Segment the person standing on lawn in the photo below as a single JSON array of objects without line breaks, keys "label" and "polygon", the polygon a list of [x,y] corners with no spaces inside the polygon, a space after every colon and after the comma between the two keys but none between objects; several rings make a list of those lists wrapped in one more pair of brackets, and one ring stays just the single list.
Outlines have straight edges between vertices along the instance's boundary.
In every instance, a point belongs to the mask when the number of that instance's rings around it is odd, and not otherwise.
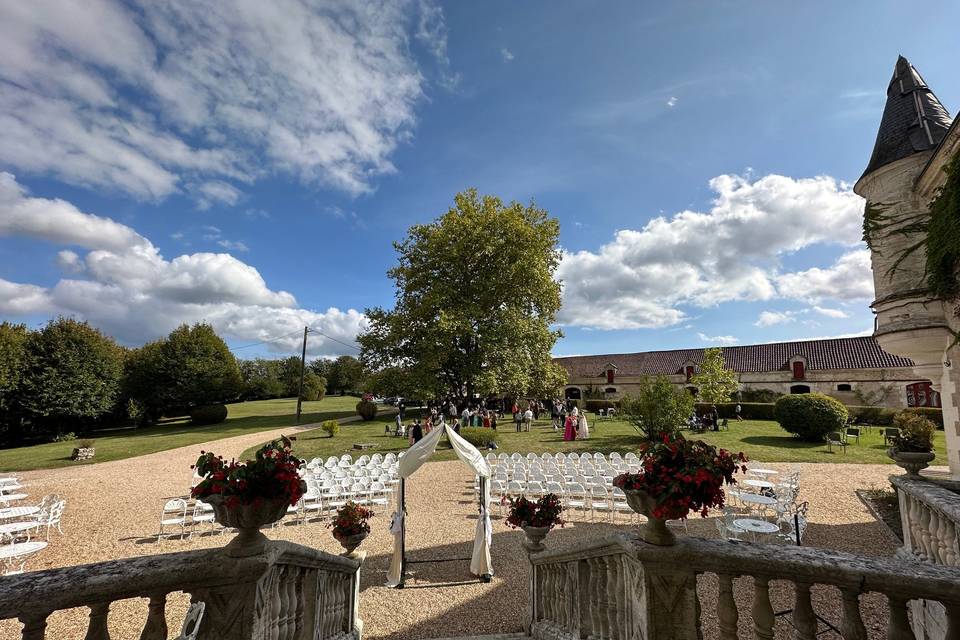
[{"label": "person standing on lawn", "polygon": [[528,433],[530,431],[530,427],[534,419],[534,412],[530,407],[525,411],[524,416],[525,429]]},{"label": "person standing on lawn", "polygon": [[564,434],[563,437],[564,441],[572,441],[576,439],[576,426],[577,422],[572,413],[567,415],[565,422]]},{"label": "person standing on lawn", "polygon": [[735,409],[735,416],[738,421],[742,422],[743,420],[742,416],[741,415],[742,410],[741,405],[737,402]]},{"label": "person standing on lawn", "polygon": [[417,443],[422,439],[424,435],[423,428],[420,423],[418,418],[414,423],[410,430],[409,443],[411,446]]},{"label": "person standing on lawn", "polygon": [[577,432],[577,438],[581,440],[585,440],[589,438],[589,428],[586,415],[586,411],[580,415],[578,427]]}]

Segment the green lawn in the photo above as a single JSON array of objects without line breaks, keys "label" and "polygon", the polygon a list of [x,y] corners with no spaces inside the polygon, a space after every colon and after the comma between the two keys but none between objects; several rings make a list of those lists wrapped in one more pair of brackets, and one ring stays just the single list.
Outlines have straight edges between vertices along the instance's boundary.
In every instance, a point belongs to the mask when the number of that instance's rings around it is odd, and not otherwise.
[{"label": "green lawn", "polygon": [[[188,419],[170,420],[158,425],[145,428],[104,432],[95,436],[96,459],[88,462],[73,462],[69,457],[77,443],[73,441],[43,444],[19,448],[0,450],[0,471],[6,472],[87,464],[127,458],[213,440],[281,427],[295,425],[296,398],[257,401],[228,405],[228,419],[223,423],[205,426],[191,426]],[[313,402],[304,402],[301,423],[312,423],[331,418],[339,418],[355,415],[356,396],[332,396]]]},{"label": "green lawn", "polygon": [[[864,430],[859,444],[851,444],[844,453],[836,448],[829,453],[825,444],[802,442],[782,430],[775,421],[731,421],[729,431],[699,434],[683,433],[689,438],[698,438],[732,451],[743,451],[749,458],[767,462],[810,462],[893,463],[887,456],[880,429]],[[517,434],[512,423],[501,423],[499,430],[501,435],[498,452],[602,452],[634,450],[639,441],[637,433],[630,424],[620,421],[592,421],[591,438],[586,441],[564,442],[561,432],[554,432],[548,421],[538,421],[530,432]],[[352,448],[353,443],[369,442],[377,445],[375,451],[382,453],[390,451],[398,452],[407,448],[407,440],[384,434],[384,425],[394,425],[392,420],[375,420],[369,423],[356,423],[343,425],[339,434],[332,439],[319,429],[299,433],[295,446],[295,454],[307,459],[347,453],[358,455]],[[939,430],[936,436],[937,463],[945,463],[945,435]],[[435,459],[447,460],[455,457],[446,440],[442,440]],[[250,457],[256,448],[252,448],[243,454]]]}]

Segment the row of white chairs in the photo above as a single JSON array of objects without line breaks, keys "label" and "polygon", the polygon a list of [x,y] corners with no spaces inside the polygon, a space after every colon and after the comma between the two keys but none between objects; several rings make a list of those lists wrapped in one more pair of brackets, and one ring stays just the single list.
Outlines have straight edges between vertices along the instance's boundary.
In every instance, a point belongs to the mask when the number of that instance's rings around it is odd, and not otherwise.
[{"label": "row of white chairs", "polygon": [[403,454],[402,451],[399,455],[392,452],[385,454],[375,453],[371,455],[363,454],[355,462],[350,454],[344,454],[340,456],[331,456],[325,459],[321,458],[314,458],[307,463],[306,468],[311,469],[322,467],[326,468],[347,467],[358,465],[364,465],[371,463],[378,464],[383,462],[392,463],[397,463]]},{"label": "row of white chairs", "polygon": [[542,463],[552,459],[557,464],[564,464],[569,461],[575,465],[585,461],[592,461],[598,463],[608,461],[623,460],[629,462],[639,462],[639,456],[633,452],[628,452],[622,455],[618,452],[612,452],[608,455],[599,452],[589,453],[546,453],[538,454],[530,452],[525,455],[518,453],[509,454],[504,453],[496,454],[491,452],[486,455],[486,461],[492,465],[503,464],[510,462],[516,463],[525,461],[531,463],[538,461]]}]

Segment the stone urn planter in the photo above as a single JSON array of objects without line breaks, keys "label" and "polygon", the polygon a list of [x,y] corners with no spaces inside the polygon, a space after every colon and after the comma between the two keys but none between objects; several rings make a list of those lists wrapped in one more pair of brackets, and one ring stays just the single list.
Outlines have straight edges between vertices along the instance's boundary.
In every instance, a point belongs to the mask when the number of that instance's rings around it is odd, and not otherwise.
[{"label": "stone urn planter", "polygon": [[349,555],[353,553],[365,539],[369,534],[368,530],[356,534],[345,536],[341,536],[334,534],[335,539],[338,541],[345,550],[345,555]]},{"label": "stone urn planter", "polygon": [[624,490],[627,503],[634,512],[644,515],[647,519],[646,523],[640,526],[639,531],[640,537],[648,543],[660,546],[670,546],[676,543],[675,534],[666,526],[666,520],[652,516],[656,502],[654,498],[642,490]]},{"label": "stone urn planter", "polygon": [[223,497],[219,495],[212,495],[203,500],[213,508],[216,521],[223,526],[238,529],[238,534],[224,549],[230,557],[245,557],[260,553],[268,539],[260,530],[262,526],[278,521],[286,514],[290,501],[285,498],[245,505],[227,506]]},{"label": "stone urn planter", "polygon": [[887,452],[888,456],[899,466],[907,471],[907,476],[913,478],[918,478],[921,470],[929,466],[929,464],[935,457],[934,451],[924,452],[905,452],[899,451],[894,447],[890,447]]},{"label": "stone urn planter", "polygon": [[538,553],[544,551],[546,547],[542,542],[550,531],[551,527],[537,527],[524,524],[521,527],[525,534],[525,539],[524,544],[529,553]]}]

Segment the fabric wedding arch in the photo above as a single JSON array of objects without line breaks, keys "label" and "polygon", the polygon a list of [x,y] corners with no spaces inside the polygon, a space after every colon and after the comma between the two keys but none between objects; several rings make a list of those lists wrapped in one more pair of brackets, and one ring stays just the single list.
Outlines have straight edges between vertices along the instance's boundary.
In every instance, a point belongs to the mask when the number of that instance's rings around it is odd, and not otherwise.
[{"label": "fabric wedding arch", "polygon": [[476,528],[470,572],[487,582],[493,574],[490,552],[492,533],[489,515],[489,480],[491,473],[489,465],[478,450],[448,425],[441,428],[435,428],[417,443],[410,447],[401,457],[398,465],[400,480],[398,507],[392,518],[390,531],[394,534],[394,550],[385,586],[402,588],[408,563],[405,552],[405,483],[434,453],[441,436],[445,433],[459,459],[472,468],[480,479],[479,516]]}]

